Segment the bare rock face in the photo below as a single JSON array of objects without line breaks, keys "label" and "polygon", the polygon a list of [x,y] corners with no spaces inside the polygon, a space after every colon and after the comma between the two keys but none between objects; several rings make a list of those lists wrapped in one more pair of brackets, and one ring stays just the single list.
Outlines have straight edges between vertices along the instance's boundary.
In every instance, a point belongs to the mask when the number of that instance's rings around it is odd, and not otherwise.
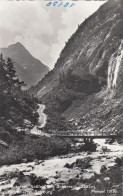
[{"label": "bare rock face", "polygon": [[[97,88],[98,81],[100,82],[101,86],[106,85],[110,88],[117,87],[118,89],[119,84],[119,80],[121,86],[121,77],[120,70],[122,70],[122,47],[123,31],[122,33],[123,22],[122,18],[123,16],[122,11],[123,5],[121,0],[113,1],[109,1],[100,7],[100,9],[87,19],[80,25],[76,31],[69,39],[62,51],[55,65],[55,68],[36,86],[34,90],[38,95],[40,97],[51,89],[51,87],[57,86],[59,82],[59,74],[64,77],[61,73],[67,74],[68,70],[72,70],[72,74],[74,83],[74,88],[76,83],[81,86],[84,84],[84,86],[88,85],[90,79],[90,85],[92,85],[94,81],[93,78],[97,76],[97,80],[95,84],[96,87],[93,91]],[[47,89],[43,89],[47,83]],[[81,85],[79,80],[81,79]],[[92,89],[90,87],[90,92]]]},{"label": "bare rock face", "polygon": [[[88,128],[92,128],[97,130],[102,129],[108,131],[113,129],[122,131],[123,124],[122,121],[123,101],[122,97],[123,91],[123,42],[123,4],[121,0],[110,0],[104,4],[91,16],[78,26],[78,28],[75,33],[71,36],[63,49],[57,61],[53,70],[49,72],[46,76],[37,86],[32,89],[31,93],[42,99],[46,105],[47,111],[46,111],[49,116],[51,122],[48,127],[53,126],[54,129],[58,128],[59,119],[62,113],[67,122],[72,119],[75,119],[74,126],[72,123],[72,128],[74,127],[76,120],[79,120],[79,126],[83,129]],[[53,120],[52,111],[57,113]],[[75,131],[77,127],[75,126]],[[56,122],[57,119],[58,125]]]}]

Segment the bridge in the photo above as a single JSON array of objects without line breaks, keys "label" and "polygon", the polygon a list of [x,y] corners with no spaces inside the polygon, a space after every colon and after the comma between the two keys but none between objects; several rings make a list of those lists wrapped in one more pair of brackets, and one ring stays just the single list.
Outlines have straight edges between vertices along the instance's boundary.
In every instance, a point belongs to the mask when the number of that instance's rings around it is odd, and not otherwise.
[{"label": "bridge", "polygon": [[87,133],[83,132],[85,133],[81,132],[76,132],[78,131],[74,132],[69,132],[65,131],[67,132],[59,132],[53,135],[57,136],[55,137],[63,138],[67,138],[74,139],[72,138],[84,139],[85,144],[87,142],[93,142],[93,139],[115,139],[119,138],[119,137],[118,133],[108,132],[103,132],[105,131],[99,132],[85,132]]}]

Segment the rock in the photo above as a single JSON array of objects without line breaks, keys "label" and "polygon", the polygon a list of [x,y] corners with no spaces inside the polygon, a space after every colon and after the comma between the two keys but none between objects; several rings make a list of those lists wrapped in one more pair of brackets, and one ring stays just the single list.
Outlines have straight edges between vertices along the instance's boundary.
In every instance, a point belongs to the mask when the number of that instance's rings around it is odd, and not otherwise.
[{"label": "rock", "polygon": [[87,157],[83,159],[77,159],[75,165],[76,167],[80,167],[82,169],[86,169],[90,167],[92,165],[90,164],[91,158],[89,157]]},{"label": "rock", "polygon": [[37,185],[42,186],[46,184],[47,179],[46,178],[38,177],[36,175],[32,173],[31,175],[30,173],[30,181],[31,185],[36,186]]},{"label": "rock", "polygon": [[16,187],[21,186],[30,186],[30,181],[31,181],[29,176],[22,174],[24,175],[20,175],[17,179],[13,186],[18,186]]},{"label": "rock", "polygon": [[100,171],[100,173],[102,173],[106,171],[107,169],[108,168],[104,165],[102,165]]},{"label": "rock", "polygon": [[46,184],[47,179],[40,177],[36,177],[36,178],[32,183],[33,186],[39,185],[37,186],[42,186]]},{"label": "rock", "polygon": [[99,184],[102,183],[100,179],[97,179],[96,182],[97,183]]},{"label": "rock", "polygon": [[11,178],[9,179],[19,177],[24,175],[22,171],[21,173],[18,169],[15,169],[11,170],[13,171],[7,172],[7,178]]},{"label": "rock", "polygon": [[97,189],[98,189],[102,188],[102,184],[103,185],[101,180],[100,179],[96,179],[95,183],[94,184]]},{"label": "rock", "polygon": [[104,180],[105,182],[109,182],[110,181],[110,177],[105,177]]},{"label": "rock", "polygon": [[30,182],[32,185],[33,182],[37,177],[34,173],[31,173],[30,176]]},{"label": "rock", "polygon": [[111,159],[111,157],[107,156],[106,159]]},{"label": "rock", "polygon": [[68,163],[67,162],[64,166],[64,167],[69,168],[70,168],[70,164]]},{"label": "rock", "polygon": [[71,177],[68,181],[68,184],[71,185],[75,185],[76,181],[76,179],[72,178]]},{"label": "rock", "polygon": [[70,169],[71,168],[73,168],[74,164],[74,163],[71,164],[67,163],[63,166]]},{"label": "rock", "polygon": [[39,160],[37,159],[34,160],[36,166],[37,165],[39,164]]},{"label": "rock", "polygon": [[59,179],[59,176],[57,175],[53,177],[56,179]]},{"label": "rock", "polygon": [[104,154],[107,150],[107,146],[102,146],[102,150]]},{"label": "rock", "polygon": [[118,166],[122,166],[123,162],[123,160],[121,158],[117,157],[115,160],[115,163],[119,164],[118,165]]},{"label": "rock", "polygon": [[78,175],[77,173],[76,178],[79,178],[79,174]]},{"label": "rock", "polygon": [[64,181],[60,179],[59,178],[58,183],[65,183],[65,181]]},{"label": "rock", "polygon": [[89,151],[88,150],[87,155],[91,155],[92,153],[93,152]]},{"label": "rock", "polygon": [[19,184],[18,180],[14,183],[13,187],[19,187],[20,186],[20,182]]}]

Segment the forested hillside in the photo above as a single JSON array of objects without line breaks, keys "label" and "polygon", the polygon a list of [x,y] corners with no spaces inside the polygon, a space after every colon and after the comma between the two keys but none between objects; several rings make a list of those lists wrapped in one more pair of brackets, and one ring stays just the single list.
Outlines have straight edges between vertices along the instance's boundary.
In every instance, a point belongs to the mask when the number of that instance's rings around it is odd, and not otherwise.
[{"label": "forested hillside", "polygon": [[[14,64],[10,58],[5,61],[1,53],[0,60],[0,165],[7,164],[20,163],[24,161],[31,161],[35,159],[41,159],[59,154],[65,153],[69,151],[69,145],[64,142],[64,143],[60,140],[51,139],[44,137],[35,136],[30,134],[30,130],[35,126],[38,120],[39,114],[37,113],[38,105],[38,99],[31,96],[25,91],[21,90],[21,87],[24,86],[24,81],[20,82],[16,74],[16,71],[14,67]],[[57,150],[56,148],[57,145]]]}]

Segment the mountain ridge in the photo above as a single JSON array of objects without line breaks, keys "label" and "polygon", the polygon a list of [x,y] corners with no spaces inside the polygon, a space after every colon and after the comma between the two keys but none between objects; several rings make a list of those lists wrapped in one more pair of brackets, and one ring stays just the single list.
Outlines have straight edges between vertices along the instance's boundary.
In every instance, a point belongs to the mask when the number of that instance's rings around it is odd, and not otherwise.
[{"label": "mountain ridge", "polygon": [[[122,32],[123,24],[123,13],[122,11],[123,5],[121,0],[113,0],[105,3],[91,16],[80,25],[79,25],[77,30],[67,42],[58,59],[53,70],[48,73],[37,86],[29,91],[42,100],[46,105],[46,111],[49,117],[49,121],[47,124],[48,129],[52,128],[57,129],[59,123],[59,119],[63,118],[67,124],[60,129],[71,129],[91,129],[98,129],[100,128],[108,131],[110,129],[122,129],[122,110],[123,112],[122,103],[123,87],[122,83],[123,79],[122,75],[123,71],[123,51],[123,30]],[[68,123],[70,119],[72,123]],[[58,123],[55,122],[57,118]]]},{"label": "mountain ridge", "polygon": [[[122,15],[122,10],[120,6],[119,8],[119,4],[122,4],[122,1],[118,0],[113,0],[115,1],[110,1],[100,7],[97,12],[94,13],[79,26],[78,25],[78,30],[73,34],[66,44],[64,48],[61,52],[60,56],[57,61],[53,70],[53,71],[49,72],[48,77],[44,78],[37,86],[37,91],[35,87],[35,93],[38,93],[38,89],[43,89],[46,83],[48,84],[47,89],[48,92],[54,86],[58,84],[58,80],[59,78],[58,74],[63,71],[61,70],[67,71],[69,67],[72,67],[76,75],[76,72],[78,75],[90,73],[101,77],[105,78],[108,77],[103,75],[106,75],[105,70],[101,70],[102,65],[98,64],[99,60],[100,57],[104,54],[103,50],[105,46],[107,51],[103,59],[105,66],[106,70],[107,68],[107,62],[109,59],[110,54],[114,48],[115,51],[120,46],[119,39],[119,38],[117,34],[118,30],[120,35],[120,32],[122,37],[122,31],[123,21],[119,21],[119,17],[123,16]],[[109,32],[112,31],[112,37],[116,37],[114,41],[110,41],[110,37],[108,37],[108,32]],[[119,13],[114,17],[116,17],[115,22],[116,27],[115,28],[112,24],[115,11]],[[97,32],[100,34],[102,30],[103,28],[103,32],[102,36],[97,36]],[[46,91],[43,92],[45,93],[40,94],[39,97],[46,93]],[[110,42],[110,48],[108,48],[108,43]],[[97,56],[94,61],[94,55]],[[99,66],[96,69],[95,64]],[[107,41],[103,42],[104,39],[107,39]],[[86,31],[90,30],[91,32],[89,33]],[[116,23],[116,21],[117,20],[120,22]],[[107,15],[110,14],[110,16]],[[101,45],[102,43],[103,47]],[[90,65],[87,64],[90,63]],[[88,40],[88,45],[87,43]],[[89,62],[92,61],[91,63]],[[48,80],[49,77],[49,82]]]},{"label": "mountain ridge", "polygon": [[40,61],[31,55],[27,49],[19,42],[16,43],[8,46],[8,48],[2,48],[1,47],[0,52],[4,54],[3,55],[5,58],[10,57],[15,63],[15,67],[17,71],[18,77],[19,75],[20,80],[24,81],[27,85],[26,88],[28,88],[33,85],[35,85],[37,84],[39,80],[41,80],[44,76],[49,70],[49,68]]}]

